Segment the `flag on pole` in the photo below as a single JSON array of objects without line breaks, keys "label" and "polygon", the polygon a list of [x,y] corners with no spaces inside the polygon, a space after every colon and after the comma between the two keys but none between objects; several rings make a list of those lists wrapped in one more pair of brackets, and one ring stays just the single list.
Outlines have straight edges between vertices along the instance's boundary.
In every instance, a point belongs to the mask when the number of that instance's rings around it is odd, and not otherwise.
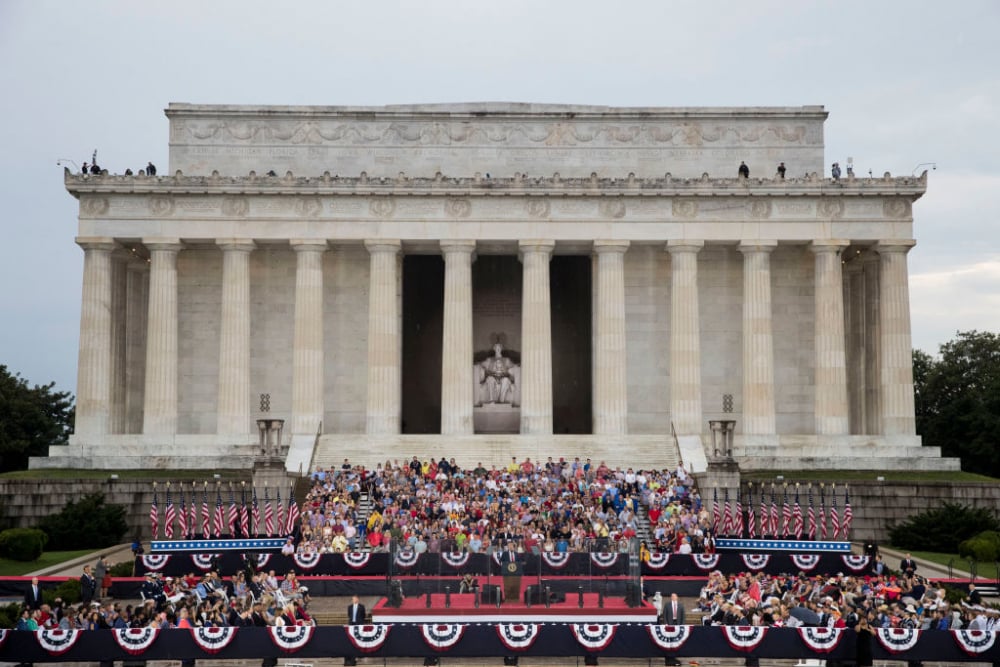
[{"label": "flag on pole", "polygon": [[840,520],[837,509],[835,487],[832,490],[831,499],[830,516],[832,532],[832,539],[836,541],[840,532]]},{"label": "flag on pole", "polygon": [[252,490],[252,534],[255,536],[259,536],[260,520],[260,510],[255,486]]},{"label": "flag on pole", "polygon": [[295,534],[296,527],[299,517],[299,509],[297,503],[294,498],[293,489],[290,487],[289,494],[288,510],[286,528],[286,534],[291,535]]},{"label": "flag on pole", "polygon": [[782,515],[782,525],[781,536],[787,536],[791,534],[792,522],[792,511],[789,503],[787,485],[787,483],[784,488]]},{"label": "flag on pole", "polygon": [[176,512],[170,492],[170,487],[168,482],[166,490],[166,505],[164,519],[164,537],[169,540],[173,538],[174,531],[173,526],[176,516]]},{"label": "flag on pole", "polygon": [[820,506],[818,519],[821,539],[825,541],[828,537],[824,492],[824,487],[821,483],[820,490]]},{"label": "flag on pole", "polygon": [[748,519],[747,522],[748,536],[751,540],[756,538],[756,522],[755,509],[753,504],[752,485],[748,487],[747,504]]},{"label": "flag on pole", "polygon": [[187,539],[188,535],[188,519],[185,499],[183,487],[180,493],[180,507],[178,515],[179,523],[179,537],[182,539]]},{"label": "flag on pole", "polygon": [[264,518],[265,530],[267,537],[272,537],[274,534],[274,523],[273,508],[269,498],[269,492],[266,486],[265,488],[264,507]]},{"label": "flag on pole", "polygon": [[214,525],[213,527],[216,537],[219,538],[223,535],[225,520],[224,511],[221,498],[221,492],[217,485],[217,497],[214,515]]},{"label": "flag on pole", "polygon": [[232,485],[230,485],[231,498],[228,510],[227,522],[230,536],[232,538],[237,538],[237,530],[236,530],[239,519],[239,511],[235,499],[234,491]]},{"label": "flag on pole", "polygon": [[843,515],[843,520],[841,528],[842,537],[846,540],[849,539],[849,533],[853,518],[853,513],[849,498],[849,491],[845,485],[845,495]]},{"label": "flag on pole", "polygon": [[808,525],[808,539],[814,541],[816,537],[817,528],[815,511],[814,508],[814,497],[811,482],[808,487],[808,509],[807,513]]},{"label": "flag on pole", "polygon": [[779,513],[775,493],[775,486],[772,482],[771,497],[770,522],[769,533],[774,537],[778,537],[779,529]]},{"label": "flag on pole", "polygon": [[250,536],[249,515],[246,498],[245,485],[243,485],[241,491],[240,525],[241,529],[241,536],[248,539]]},{"label": "flag on pole", "polygon": [[713,533],[717,535],[720,533],[722,527],[721,524],[721,514],[717,490],[719,489],[715,488],[713,490]]},{"label": "flag on pole", "polygon": [[722,534],[727,535],[731,534],[733,527],[733,521],[731,503],[729,495],[729,490],[727,487],[724,491],[724,498],[723,519]]},{"label": "flag on pole", "polygon": [[768,508],[766,500],[765,488],[762,483],[761,488],[760,515],[760,532],[762,539],[770,533],[770,522]]},{"label": "flag on pole", "polygon": [[152,540],[156,540],[158,536],[158,515],[157,496],[156,485],[154,482],[153,489],[153,497],[150,509],[150,513],[149,516],[151,528]]},{"label": "flag on pole", "polygon": [[799,490],[798,482],[796,486],[793,513],[794,529],[793,531],[797,539],[801,539],[803,533],[804,525],[803,516],[800,503]]},{"label": "flag on pole", "polygon": [[189,512],[189,536],[193,539],[197,532],[198,519],[196,491],[193,487]]},{"label": "flag on pole", "polygon": [[734,516],[733,525],[734,533],[736,537],[742,538],[744,527],[744,520],[742,506],[739,489],[737,489],[736,494],[734,510]]},{"label": "flag on pole", "polygon": [[203,487],[202,516],[202,528],[204,539],[211,539],[212,534],[211,529],[211,515],[209,503],[207,495],[207,484]]},{"label": "flag on pole", "polygon": [[275,524],[277,532],[279,535],[284,532],[285,527],[284,510],[280,494],[280,488],[276,490],[276,522]]}]

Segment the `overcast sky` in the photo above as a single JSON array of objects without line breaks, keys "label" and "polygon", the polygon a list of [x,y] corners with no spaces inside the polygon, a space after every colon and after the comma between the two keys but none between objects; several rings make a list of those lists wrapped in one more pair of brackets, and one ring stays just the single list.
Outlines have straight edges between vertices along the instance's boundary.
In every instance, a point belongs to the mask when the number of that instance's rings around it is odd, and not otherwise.
[{"label": "overcast sky", "polygon": [[75,245],[77,201],[64,190],[58,158],[84,162],[96,147],[100,165],[114,172],[167,162],[167,122],[162,111],[168,103],[368,105],[473,101],[508,101],[643,106],[769,106],[821,104],[831,113],[825,127],[826,164],[853,156],[858,174],[911,175],[919,163],[936,162],[926,194],[914,207],[916,247],[909,256],[914,346],[933,353],[958,330],[1000,330],[1000,69],[1000,1],[986,0],[714,2],[538,1],[304,2],[199,1],[139,2],[0,0],[0,143],[6,163],[0,182],[3,219],[0,361],[35,384],[50,382],[75,393],[83,251]]}]

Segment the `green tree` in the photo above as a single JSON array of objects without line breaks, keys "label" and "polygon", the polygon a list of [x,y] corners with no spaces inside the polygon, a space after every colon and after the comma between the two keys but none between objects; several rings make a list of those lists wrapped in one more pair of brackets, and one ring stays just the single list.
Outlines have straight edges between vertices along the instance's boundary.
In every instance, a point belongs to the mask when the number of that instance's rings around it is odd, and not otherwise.
[{"label": "green tree", "polygon": [[969,331],[958,333],[955,339],[940,346],[940,358],[936,359],[917,349],[913,354],[917,433],[922,436],[925,444],[941,447],[943,455],[961,458],[963,469],[993,476],[1000,477],[1000,392],[1000,335],[988,332]]},{"label": "green tree", "polygon": [[68,392],[55,392],[54,383],[31,386],[18,374],[11,374],[6,365],[0,365],[0,472],[27,468],[29,456],[46,456],[49,446],[67,444],[74,419],[74,404],[72,395]]}]

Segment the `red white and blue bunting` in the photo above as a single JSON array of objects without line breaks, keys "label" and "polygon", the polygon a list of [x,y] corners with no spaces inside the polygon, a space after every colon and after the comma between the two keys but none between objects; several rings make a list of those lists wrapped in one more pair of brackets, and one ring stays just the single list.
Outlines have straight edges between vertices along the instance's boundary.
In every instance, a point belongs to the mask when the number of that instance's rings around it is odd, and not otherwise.
[{"label": "red white and blue bunting", "polygon": [[371,552],[348,552],[343,554],[344,562],[350,567],[354,569],[359,569],[365,567],[368,563],[371,556]]},{"label": "red white and blue bunting", "polygon": [[6,641],[10,631],[7,629],[0,629],[0,646],[1,648]]},{"label": "red white and blue bunting", "polygon": [[900,628],[878,628],[876,633],[879,643],[888,651],[892,653],[901,653],[909,650],[915,647],[919,639],[920,631],[914,629]]},{"label": "red white and blue bunting", "polygon": [[868,556],[864,555],[841,555],[842,559],[845,565],[851,570],[855,572],[860,572],[868,568],[870,560]]},{"label": "red white and blue bunting", "polygon": [[305,570],[312,570],[318,565],[321,559],[321,554],[318,553],[304,554],[295,553],[293,559],[297,566]]},{"label": "red white and blue bunting", "polygon": [[824,653],[832,652],[836,648],[840,641],[842,636],[842,632],[840,628],[815,627],[801,627],[797,629],[804,644],[815,652]]},{"label": "red white and blue bunting", "polygon": [[79,630],[45,629],[39,629],[36,633],[36,637],[38,642],[41,647],[53,656],[57,656],[69,651],[79,638],[83,631]]},{"label": "red white and blue bunting", "polygon": [[147,571],[160,571],[169,561],[172,556],[165,554],[146,554],[141,557],[143,565]]},{"label": "red white and blue bunting", "polygon": [[766,554],[742,554],[742,559],[747,568],[753,571],[758,571],[764,569],[768,564],[770,560],[770,555]]},{"label": "red white and blue bunting", "polygon": [[266,567],[271,558],[272,554],[268,553],[261,553],[256,555],[257,565],[258,569],[262,569]]},{"label": "red white and blue bunting", "polygon": [[696,566],[705,571],[715,569],[719,562],[719,554],[693,554],[692,557]]},{"label": "red white and blue bunting", "polygon": [[573,623],[571,627],[572,632],[577,641],[582,647],[588,651],[598,651],[602,650],[608,646],[616,633],[617,624],[587,624]]},{"label": "red white and blue bunting", "polygon": [[470,556],[470,552],[444,552],[440,554],[444,563],[453,568],[459,568],[465,565],[468,561]]},{"label": "red white and blue bunting", "polygon": [[963,629],[952,631],[956,642],[962,650],[971,656],[975,656],[984,653],[992,648],[995,642],[996,635],[996,631],[969,630]]},{"label": "red white and blue bunting", "polygon": [[682,625],[676,626],[657,624],[649,624],[647,628],[653,642],[662,649],[669,651],[676,651],[686,642],[690,635],[690,626]]},{"label": "red white and blue bunting", "polygon": [[292,626],[273,626],[268,628],[271,637],[274,643],[278,648],[287,653],[294,653],[310,642],[315,626],[300,625]]},{"label": "red white and blue bunting", "polygon": [[670,558],[670,553],[658,552],[656,553],[651,553],[647,562],[648,567],[655,570],[660,570],[667,566]]},{"label": "red white and blue bunting", "polygon": [[154,642],[158,638],[159,629],[147,627],[145,628],[129,628],[113,629],[113,637],[120,648],[132,655],[139,655],[145,652]]},{"label": "red white and blue bunting", "polygon": [[405,549],[407,550],[402,550],[397,553],[394,560],[395,564],[400,567],[406,569],[415,565],[418,560],[418,554],[413,549]]},{"label": "red white and blue bunting", "polygon": [[542,552],[542,558],[546,565],[554,569],[561,569],[570,562],[570,554],[567,552]]},{"label": "red white and blue bunting", "polygon": [[791,558],[796,568],[801,571],[806,572],[810,571],[818,565],[820,558],[818,554],[792,554]]},{"label": "red white and blue bunting", "polygon": [[208,571],[212,568],[212,563],[215,558],[216,554],[192,554],[191,557],[195,567],[203,571]]},{"label": "red white and blue bunting", "polygon": [[619,554],[616,552],[606,553],[608,552],[596,552],[591,554],[591,560],[594,565],[602,569],[606,569],[614,566],[618,559]]},{"label": "red white and blue bunting", "polygon": [[427,645],[436,650],[442,651],[450,649],[460,641],[466,629],[466,624],[421,624],[421,631],[423,638]]},{"label": "red white and blue bunting", "polygon": [[350,642],[359,650],[366,653],[376,652],[382,646],[387,638],[391,628],[391,624],[376,624],[372,625],[350,625],[344,627]]},{"label": "red white and blue bunting", "polygon": [[195,643],[204,651],[210,654],[214,654],[219,652],[229,645],[235,637],[238,627],[194,627],[191,630]]},{"label": "red white and blue bunting", "polygon": [[540,624],[512,623],[510,624],[497,624],[496,628],[499,638],[506,648],[513,651],[526,650],[533,644],[540,634]]},{"label": "red white and blue bunting", "polygon": [[724,636],[731,647],[736,650],[750,652],[762,642],[766,633],[766,628],[755,626],[723,626]]}]

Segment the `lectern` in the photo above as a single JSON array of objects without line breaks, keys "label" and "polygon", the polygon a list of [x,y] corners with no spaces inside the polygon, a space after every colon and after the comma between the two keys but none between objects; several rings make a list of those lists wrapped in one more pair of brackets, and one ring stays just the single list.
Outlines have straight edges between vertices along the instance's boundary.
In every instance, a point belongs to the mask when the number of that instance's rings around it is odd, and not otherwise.
[{"label": "lectern", "polygon": [[523,574],[523,563],[515,561],[503,564],[504,600],[507,602],[517,602],[520,598],[520,593],[521,581]]}]

